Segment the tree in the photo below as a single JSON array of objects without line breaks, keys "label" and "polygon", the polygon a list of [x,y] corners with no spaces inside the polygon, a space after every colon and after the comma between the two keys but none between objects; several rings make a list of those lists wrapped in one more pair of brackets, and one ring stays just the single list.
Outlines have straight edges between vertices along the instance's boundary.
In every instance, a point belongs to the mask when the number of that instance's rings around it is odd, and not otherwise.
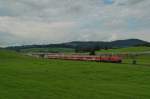
[{"label": "tree", "polygon": [[95,52],[95,50],[91,50],[89,55],[96,55]]}]

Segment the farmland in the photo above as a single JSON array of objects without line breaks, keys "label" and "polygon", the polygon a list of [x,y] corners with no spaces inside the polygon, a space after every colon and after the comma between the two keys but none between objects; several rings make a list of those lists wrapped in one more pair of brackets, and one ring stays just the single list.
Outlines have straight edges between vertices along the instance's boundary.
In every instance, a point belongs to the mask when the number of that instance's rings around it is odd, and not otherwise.
[{"label": "farmland", "polygon": [[97,52],[102,53],[121,53],[134,52],[141,52],[150,51],[150,47],[147,47],[142,46],[138,47],[132,47],[118,48],[114,49],[102,50],[97,51]]},{"label": "farmland", "polygon": [[[105,50],[106,49],[97,50],[96,53],[121,53],[136,52],[143,52],[150,51],[150,47],[141,46],[139,47],[130,47],[120,48],[116,48]],[[31,52],[51,52],[66,53],[74,53],[75,51],[75,49],[71,48],[66,48],[60,47],[56,48],[54,47],[51,47],[47,48],[30,48],[22,49],[19,51],[24,53]]]},{"label": "farmland", "polygon": [[60,52],[67,53],[74,52],[74,49],[70,48],[58,48],[52,47],[54,48],[34,48],[22,49],[21,52]]},{"label": "farmland", "polygon": [[127,98],[136,99],[150,99],[150,78],[149,80],[150,75],[149,56],[141,56],[139,59],[139,65],[134,65],[130,64],[131,59],[126,59],[123,64],[104,63],[90,62],[70,61],[60,60],[56,60],[38,59],[22,55],[12,51],[0,50],[0,99],[58,99],[129,99]]}]

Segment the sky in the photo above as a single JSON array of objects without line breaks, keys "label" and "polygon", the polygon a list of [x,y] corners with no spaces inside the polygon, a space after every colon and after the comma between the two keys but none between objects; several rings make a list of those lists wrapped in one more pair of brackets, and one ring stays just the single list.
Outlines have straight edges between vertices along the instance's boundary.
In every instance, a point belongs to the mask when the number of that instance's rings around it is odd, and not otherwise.
[{"label": "sky", "polygon": [[65,42],[74,41],[108,41],[124,39],[136,38],[141,39],[146,41],[150,41],[150,0],[0,0],[0,46],[11,46],[20,45],[43,44],[48,44]]}]

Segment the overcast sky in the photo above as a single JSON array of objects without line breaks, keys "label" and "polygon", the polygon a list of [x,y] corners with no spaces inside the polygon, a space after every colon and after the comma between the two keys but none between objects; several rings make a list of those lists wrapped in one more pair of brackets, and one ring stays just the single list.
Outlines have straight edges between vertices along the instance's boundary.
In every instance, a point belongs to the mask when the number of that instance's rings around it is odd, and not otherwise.
[{"label": "overcast sky", "polygon": [[150,0],[0,0],[0,46],[31,44],[39,44],[56,43],[72,41],[90,41],[88,40],[97,41],[108,41],[120,39],[137,38],[144,40],[150,41]]}]

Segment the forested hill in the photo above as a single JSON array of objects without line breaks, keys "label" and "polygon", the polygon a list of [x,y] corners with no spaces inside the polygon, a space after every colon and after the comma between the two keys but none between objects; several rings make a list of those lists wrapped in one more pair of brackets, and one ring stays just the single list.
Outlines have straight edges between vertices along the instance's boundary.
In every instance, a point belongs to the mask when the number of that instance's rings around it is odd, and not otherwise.
[{"label": "forested hill", "polygon": [[76,41],[64,43],[56,44],[39,45],[29,45],[21,46],[7,47],[7,49],[19,50],[21,49],[36,48],[66,48],[81,49],[97,49],[110,48],[125,47],[135,46],[140,45],[149,45],[150,43],[142,40],[136,39],[129,39],[125,40],[118,40],[109,42],[97,41]]}]

